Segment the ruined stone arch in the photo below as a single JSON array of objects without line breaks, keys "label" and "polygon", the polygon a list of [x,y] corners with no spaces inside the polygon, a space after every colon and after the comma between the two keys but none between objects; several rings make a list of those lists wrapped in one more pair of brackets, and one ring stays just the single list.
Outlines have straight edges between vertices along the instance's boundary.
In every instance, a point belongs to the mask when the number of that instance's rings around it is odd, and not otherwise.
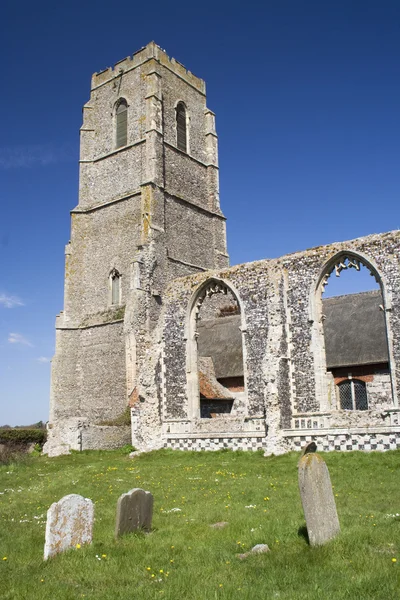
[{"label": "ruined stone arch", "polygon": [[233,285],[222,279],[210,278],[201,284],[194,292],[188,306],[185,331],[186,347],[187,396],[188,398],[188,415],[191,420],[200,416],[200,397],[198,367],[199,360],[198,343],[197,345],[198,333],[198,319],[201,308],[205,299],[217,294],[230,295],[236,303],[240,316],[240,327],[243,358],[243,368],[244,388],[246,395],[246,411],[247,409],[247,383],[246,360],[246,347],[244,337],[246,326],[245,316],[243,308],[243,304],[237,291]]},{"label": "ruined stone arch", "polygon": [[397,400],[391,327],[388,313],[391,309],[391,298],[387,288],[385,277],[380,271],[372,258],[360,252],[352,250],[342,250],[327,260],[311,290],[309,302],[309,321],[312,328],[312,345],[314,358],[315,390],[317,403],[321,412],[329,411],[331,407],[328,396],[328,390],[326,380],[327,368],[325,346],[325,340],[323,324],[322,295],[329,278],[335,271],[339,276],[342,270],[354,268],[359,271],[362,265],[368,270],[378,284],[382,295],[384,318],[388,350],[388,359],[390,373],[393,405],[398,406]]}]

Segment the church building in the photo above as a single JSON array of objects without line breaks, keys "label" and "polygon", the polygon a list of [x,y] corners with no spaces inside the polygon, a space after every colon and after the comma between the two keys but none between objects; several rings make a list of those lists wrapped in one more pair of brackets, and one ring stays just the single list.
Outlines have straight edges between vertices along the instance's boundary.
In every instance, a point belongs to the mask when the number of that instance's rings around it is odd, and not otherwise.
[{"label": "church building", "polygon": [[[226,245],[225,219],[219,204],[218,147],[214,113],[206,107],[205,83],[152,42],[132,56],[93,76],[89,101],[84,105],[80,141],[79,203],[71,212],[71,238],[66,247],[64,309],[56,318],[56,350],[52,365],[50,417],[45,451],[52,456],[75,450],[116,447],[129,443],[142,450],[164,447],[182,449],[260,449],[271,455],[298,449],[313,439],[321,450],[382,450],[400,448],[399,370],[400,366],[400,231],[393,231],[231,267]],[[331,298],[323,297],[330,278],[367,269],[377,284],[374,291]]]}]

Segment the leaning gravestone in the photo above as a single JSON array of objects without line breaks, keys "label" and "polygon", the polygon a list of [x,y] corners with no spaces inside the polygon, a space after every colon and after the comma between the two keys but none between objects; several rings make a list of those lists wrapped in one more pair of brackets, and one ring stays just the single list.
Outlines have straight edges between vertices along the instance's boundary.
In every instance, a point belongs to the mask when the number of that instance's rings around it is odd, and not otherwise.
[{"label": "leaning gravestone", "polygon": [[54,555],[76,546],[91,543],[94,517],[94,506],[91,500],[76,494],[71,494],[64,497],[58,502],[52,504],[47,513],[44,555],[45,560]]},{"label": "leaning gravestone", "polygon": [[128,533],[143,529],[149,531],[151,527],[153,508],[153,497],[151,493],[139,488],[135,488],[126,493],[121,495],[118,500],[117,505],[117,511],[115,533],[115,537]]},{"label": "leaning gravestone", "polygon": [[298,465],[298,479],[301,499],[306,522],[309,541],[311,546],[316,546],[324,544],[335,537],[340,532],[340,527],[334,498],[328,469],[322,458],[313,449],[312,453],[307,453],[302,456]]}]

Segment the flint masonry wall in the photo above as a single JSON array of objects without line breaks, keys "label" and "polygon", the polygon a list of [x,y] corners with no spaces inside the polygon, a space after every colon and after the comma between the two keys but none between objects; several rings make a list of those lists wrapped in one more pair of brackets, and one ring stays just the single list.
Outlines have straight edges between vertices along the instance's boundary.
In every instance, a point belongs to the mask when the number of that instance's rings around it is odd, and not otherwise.
[{"label": "flint masonry wall", "polygon": [[[262,448],[271,453],[298,447],[315,436],[325,449],[383,449],[400,446],[400,411],[397,404],[400,361],[399,232],[372,236],[295,253],[281,258],[228,267],[224,218],[219,205],[218,148],[214,114],[206,107],[205,83],[151,42],[145,48],[93,77],[89,101],[84,106],[81,136],[79,203],[72,212],[71,240],[66,249],[64,310],[56,319],[56,351],[53,363],[48,452],[53,455],[87,447],[114,447],[119,444],[117,428],[104,429],[98,423],[118,416],[130,404],[132,412],[132,442],[140,448],[166,446],[186,449]],[[368,411],[338,411],[329,394],[322,331],[320,291],[327,275],[348,253],[366,263],[382,282],[385,316],[388,328],[391,395],[386,380],[381,380],[384,391],[378,403]],[[240,305],[245,387],[239,413],[212,419],[200,419],[197,376],[195,308],[198,296],[210,287],[212,295],[228,286]],[[116,148],[116,107],[122,98],[127,104],[127,143]],[[177,149],[176,106],[182,101],[186,108],[187,151]],[[110,274],[119,271],[121,289],[120,302],[112,303]],[[121,429],[120,444],[126,443],[126,431]]]},{"label": "flint masonry wall", "polygon": [[[214,115],[206,107],[205,84],[155,45],[151,43],[140,51],[101,73],[93,75],[89,101],[84,106],[80,150],[79,203],[71,212],[71,239],[66,248],[64,309],[57,319],[56,355],[53,360],[49,449],[54,453],[76,446],[76,428],[84,428],[88,439],[88,426],[118,416],[130,402],[141,402],[144,397],[151,397],[149,415],[142,414],[143,423],[154,424],[154,415],[158,415],[155,365],[159,364],[159,357],[149,364],[149,350],[157,347],[157,329],[163,289],[174,277],[228,264],[225,234],[225,219],[219,207],[217,140]],[[177,102],[184,102],[187,110],[187,152],[177,149],[176,110]],[[122,98],[127,103],[127,140],[124,146],[116,147],[116,109]],[[111,274],[115,269],[120,275],[120,302],[112,304]]]},{"label": "flint masonry wall", "polygon": [[[293,439],[285,433],[292,429],[295,417],[299,415],[321,415],[328,410],[331,426],[340,429],[370,425],[382,428],[390,424],[390,410],[396,410],[399,355],[399,296],[400,272],[399,267],[400,233],[396,231],[381,235],[375,235],[300,252],[280,258],[241,265],[218,271],[214,270],[174,281],[167,289],[164,298],[163,341],[164,384],[163,411],[165,445],[173,447],[186,447],[195,448],[201,433],[203,448],[208,429],[210,447],[254,447],[254,443],[241,437],[249,420],[262,422],[265,417],[266,437],[255,442],[256,446],[272,451],[282,451],[293,447]],[[316,355],[320,353],[322,340],[315,336],[315,319],[322,317],[316,313],[315,295],[319,293],[318,283],[335,262],[347,254],[361,257],[365,263],[375,267],[382,281],[389,340],[394,396],[382,394],[380,404],[367,411],[337,411],[337,405],[322,406],[316,390]],[[247,418],[240,424],[228,415],[209,420],[190,418],[187,375],[188,322],[188,311],[195,294],[207,280],[222,281],[236,292],[242,308],[245,373],[247,396]],[[317,421],[320,427],[322,417],[318,416]],[[184,437],[179,429],[187,431]],[[387,380],[384,386],[387,392]]]}]

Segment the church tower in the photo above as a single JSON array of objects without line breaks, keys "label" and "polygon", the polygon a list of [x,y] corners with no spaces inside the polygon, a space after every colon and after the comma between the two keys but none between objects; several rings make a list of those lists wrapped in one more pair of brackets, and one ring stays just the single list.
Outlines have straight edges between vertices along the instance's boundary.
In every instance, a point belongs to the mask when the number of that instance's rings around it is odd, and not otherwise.
[{"label": "church tower", "polygon": [[219,206],[218,155],[214,115],[206,106],[205,84],[152,42],[132,56],[117,63],[114,67],[93,75],[90,98],[83,108],[83,124],[81,129],[79,203],[72,211],[71,239],[66,249],[64,309],[56,319],[56,351],[53,363],[48,452],[53,455],[75,449],[118,446],[118,436],[112,427],[100,426],[116,419],[130,403],[143,401],[141,390],[147,387],[147,396],[151,396],[155,365],[147,365],[144,359],[149,348],[157,339],[157,323],[162,307],[164,287],[175,278],[210,269],[218,269],[228,266],[224,217]]}]

